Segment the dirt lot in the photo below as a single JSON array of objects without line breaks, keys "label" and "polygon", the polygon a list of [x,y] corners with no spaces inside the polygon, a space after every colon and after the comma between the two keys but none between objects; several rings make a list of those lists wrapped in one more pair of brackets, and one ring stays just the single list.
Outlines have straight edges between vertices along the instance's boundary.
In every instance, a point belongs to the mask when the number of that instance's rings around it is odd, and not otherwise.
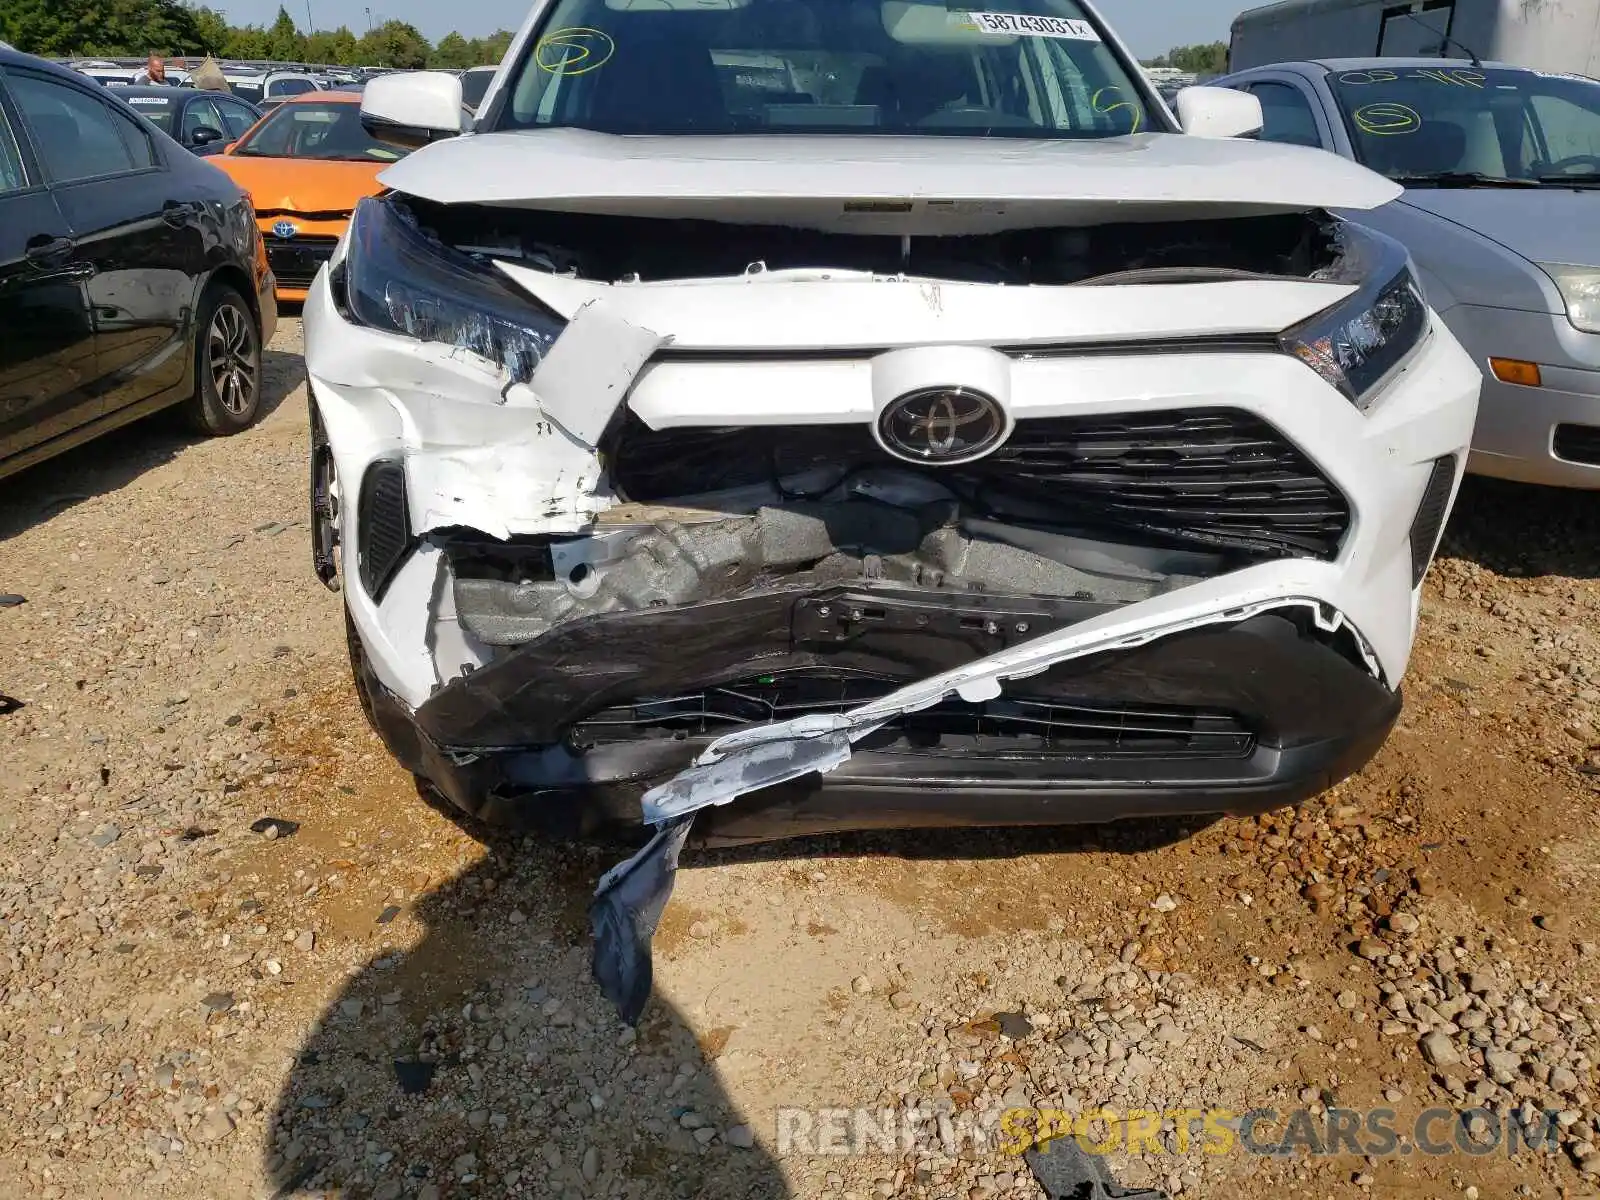
[{"label": "dirt lot", "polygon": [[0,691],[23,705],[1,717],[0,1195],[57,1196],[1042,1196],[1019,1157],[930,1140],[911,1150],[833,1157],[778,1143],[779,1108],[926,1106],[969,1122],[1014,1108],[1278,1109],[1255,1140],[1277,1141],[1295,1109],[1389,1107],[1402,1133],[1424,1109],[1480,1110],[1432,1128],[1435,1140],[1486,1138],[1514,1111],[1553,1110],[1560,1150],[1396,1154],[1376,1157],[1211,1153],[1174,1135],[1112,1159],[1122,1180],[1195,1196],[1590,1196],[1600,1164],[1597,785],[1600,781],[1600,497],[1478,485],[1466,490],[1430,583],[1402,727],[1368,771],[1303,809],[1258,820],[1017,833],[831,839],[688,857],[657,945],[657,999],[638,1032],[622,1028],[589,981],[585,901],[612,852],[477,836],[423,803],[365,727],[347,681],[338,602],[311,577],[305,514],[306,413],[292,319],[271,354],[274,409],[259,427],[231,441],[190,442],[160,420],[59,459],[0,487],[0,590],[26,599],[0,611]]}]

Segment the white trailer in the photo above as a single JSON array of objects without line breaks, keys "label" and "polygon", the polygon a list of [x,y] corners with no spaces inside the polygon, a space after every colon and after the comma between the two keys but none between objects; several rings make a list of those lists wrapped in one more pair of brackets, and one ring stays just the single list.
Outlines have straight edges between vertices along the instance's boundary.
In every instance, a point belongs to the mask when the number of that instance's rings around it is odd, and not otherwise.
[{"label": "white trailer", "polygon": [[1386,57],[1477,57],[1553,72],[1600,78],[1600,0],[1284,0],[1244,12],[1232,22],[1229,73],[1279,62],[1312,59]]}]

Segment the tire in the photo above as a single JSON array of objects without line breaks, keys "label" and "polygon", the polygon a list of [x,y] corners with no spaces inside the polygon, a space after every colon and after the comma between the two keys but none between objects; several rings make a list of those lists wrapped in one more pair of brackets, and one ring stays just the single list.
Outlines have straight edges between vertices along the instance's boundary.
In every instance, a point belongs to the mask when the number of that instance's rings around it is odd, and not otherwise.
[{"label": "tire", "polygon": [[373,702],[368,687],[365,670],[365,650],[348,607],[341,603],[345,625],[346,644],[354,689],[364,716],[368,724],[375,732],[379,731]]},{"label": "tire", "polygon": [[260,408],[262,388],[262,353],[259,325],[249,305],[238,291],[224,284],[213,284],[203,296],[196,328],[195,363],[196,391],[184,409],[188,422],[196,431],[212,436],[228,436],[245,430],[255,419]]}]

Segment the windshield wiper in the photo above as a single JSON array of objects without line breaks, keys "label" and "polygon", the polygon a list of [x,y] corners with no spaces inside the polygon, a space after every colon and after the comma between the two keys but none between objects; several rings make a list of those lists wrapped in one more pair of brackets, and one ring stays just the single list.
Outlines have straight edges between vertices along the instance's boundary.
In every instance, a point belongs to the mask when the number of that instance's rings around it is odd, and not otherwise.
[{"label": "windshield wiper", "polygon": [[1479,172],[1457,171],[1447,171],[1427,174],[1393,175],[1388,178],[1407,187],[1432,187],[1449,188],[1494,187],[1528,188],[1542,186],[1538,180],[1494,176]]},{"label": "windshield wiper", "polygon": [[1593,188],[1600,187],[1600,173],[1571,175],[1567,174],[1551,174],[1541,175],[1537,177],[1540,184],[1547,186],[1579,188]]}]

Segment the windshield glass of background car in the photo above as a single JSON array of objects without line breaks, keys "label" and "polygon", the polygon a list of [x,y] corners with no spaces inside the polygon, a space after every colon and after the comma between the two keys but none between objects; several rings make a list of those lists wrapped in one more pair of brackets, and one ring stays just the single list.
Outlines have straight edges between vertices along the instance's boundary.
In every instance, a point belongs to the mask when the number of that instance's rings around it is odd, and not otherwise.
[{"label": "windshield glass of background car", "polygon": [[1443,66],[1436,68],[1384,68],[1336,73],[1329,78],[1360,161],[1388,176],[1423,176],[1449,172],[1477,173],[1496,178],[1530,179],[1566,173],[1578,177],[1600,175],[1600,84],[1588,80],[1516,70]]},{"label": "windshield glass of background car", "polygon": [[317,85],[311,80],[289,78],[270,81],[267,91],[271,97],[282,97],[301,94],[317,90]]},{"label": "windshield glass of background car", "polygon": [[259,103],[263,97],[263,90],[261,82],[239,82],[229,81],[230,92],[235,95],[251,103]]},{"label": "windshield glass of background car", "polygon": [[482,101],[494,76],[493,71],[468,71],[461,76],[463,100],[466,105],[476,108]]},{"label": "windshield glass of background car", "polygon": [[234,155],[323,160],[379,162],[394,162],[407,152],[374,140],[361,125],[359,106],[353,103],[320,104],[313,102],[282,104],[259,124],[252,133],[235,148]]},{"label": "windshield glass of background car", "polygon": [[174,107],[174,102],[166,97],[124,96],[123,99],[143,117],[167,134],[172,135],[172,126]]},{"label": "windshield glass of background car", "polygon": [[699,134],[823,132],[1102,139],[1157,127],[1127,69],[1073,0],[1007,0],[986,12],[895,0],[559,0],[519,62],[496,125],[500,129],[563,126],[632,134]]}]

